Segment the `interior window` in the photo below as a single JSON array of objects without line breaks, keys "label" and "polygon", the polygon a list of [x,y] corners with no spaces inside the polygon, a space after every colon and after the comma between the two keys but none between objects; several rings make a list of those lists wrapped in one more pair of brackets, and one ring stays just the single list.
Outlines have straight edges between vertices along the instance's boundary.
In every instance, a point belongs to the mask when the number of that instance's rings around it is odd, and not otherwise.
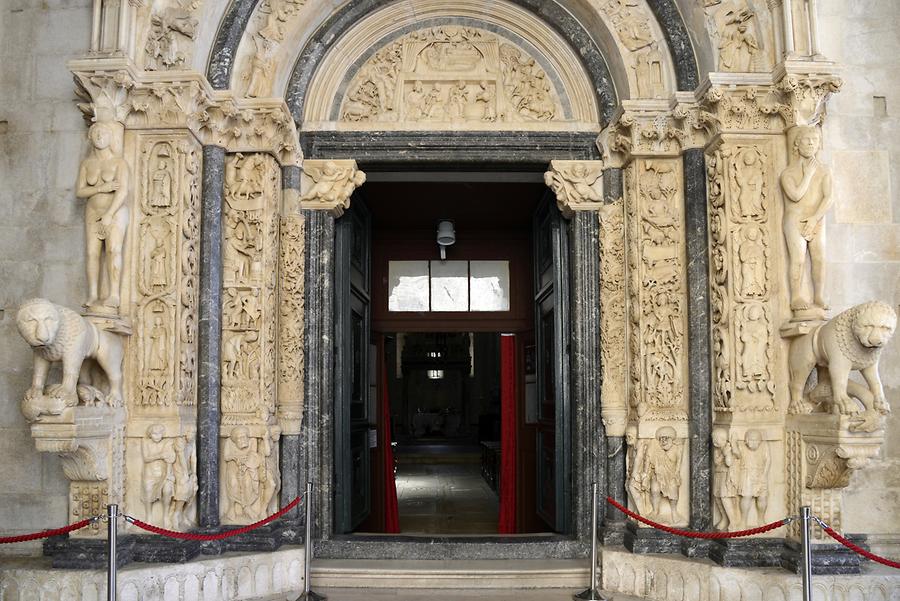
[{"label": "interior window", "polygon": [[389,261],[389,287],[388,310],[392,312],[494,312],[510,310],[509,261]]}]

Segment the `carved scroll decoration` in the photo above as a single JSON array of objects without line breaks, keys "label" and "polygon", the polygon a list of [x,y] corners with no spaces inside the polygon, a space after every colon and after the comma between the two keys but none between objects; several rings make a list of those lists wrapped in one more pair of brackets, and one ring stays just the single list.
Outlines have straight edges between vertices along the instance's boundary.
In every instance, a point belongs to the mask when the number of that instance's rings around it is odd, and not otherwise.
[{"label": "carved scroll decoration", "polygon": [[626,318],[626,286],[624,201],[622,197],[602,206],[598,212],[600,227],[600,283],[601,313],[600,318],[601,362],[603,386],[601,392],[601,416],[608,436],[623,436],[627,417]]},{"label": "carved scroll decoration", "polygon": [[302,216],[294,214],[282,217],[280,229],[280,289],[278,391],[277,418],[284,434],[299,434],[303,410],[304,374],[304,320],[305,222]]}]

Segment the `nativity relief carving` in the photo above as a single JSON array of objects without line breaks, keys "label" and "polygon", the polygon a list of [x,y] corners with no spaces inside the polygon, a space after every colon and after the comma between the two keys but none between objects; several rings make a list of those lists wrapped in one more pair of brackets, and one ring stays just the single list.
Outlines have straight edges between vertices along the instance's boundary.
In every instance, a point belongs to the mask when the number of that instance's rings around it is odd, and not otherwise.
[{"label": "nativity relief carving", "polygon": [[340,120],[347,122],[372,122],[395,121],[421,123],[465,123],[546,121],[562,119],[562,112],[555,88],[543,66],[518,47],[494,34],[477,28],[444,25],[413,32],[377,51],[353,77],[341,105]]}]

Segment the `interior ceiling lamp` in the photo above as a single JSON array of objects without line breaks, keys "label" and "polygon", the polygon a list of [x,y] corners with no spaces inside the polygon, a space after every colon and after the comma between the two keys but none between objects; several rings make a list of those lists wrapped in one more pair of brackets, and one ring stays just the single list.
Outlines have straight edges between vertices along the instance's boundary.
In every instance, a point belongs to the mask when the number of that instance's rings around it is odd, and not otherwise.
[{"label": "interior ceiling lamp", "polygon": [[456,236],[454,222],[450,220],[442,220],[438,223],[437,236],[437,240],[440,250],[440,257],[442,261],[446,260],[446,247],[453,245],[456,241]]}]

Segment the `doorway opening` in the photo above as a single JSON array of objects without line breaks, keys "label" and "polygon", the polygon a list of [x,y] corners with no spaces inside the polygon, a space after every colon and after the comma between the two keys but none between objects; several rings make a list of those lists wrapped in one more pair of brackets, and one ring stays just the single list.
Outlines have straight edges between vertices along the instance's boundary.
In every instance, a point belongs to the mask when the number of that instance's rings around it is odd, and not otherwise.
[{"label": "doorway opening", "polygon": [[[382,533],[422,535],[568,534],[571,414],[567,394],[567,283],[566,234],[545,185],[533,178],[527,182],[370,181],[357,191],[346,214],[336,222],[335,529],[337,534]],[[436,235],[441,221],[453,224],[453,244],[440,247]]]}]

